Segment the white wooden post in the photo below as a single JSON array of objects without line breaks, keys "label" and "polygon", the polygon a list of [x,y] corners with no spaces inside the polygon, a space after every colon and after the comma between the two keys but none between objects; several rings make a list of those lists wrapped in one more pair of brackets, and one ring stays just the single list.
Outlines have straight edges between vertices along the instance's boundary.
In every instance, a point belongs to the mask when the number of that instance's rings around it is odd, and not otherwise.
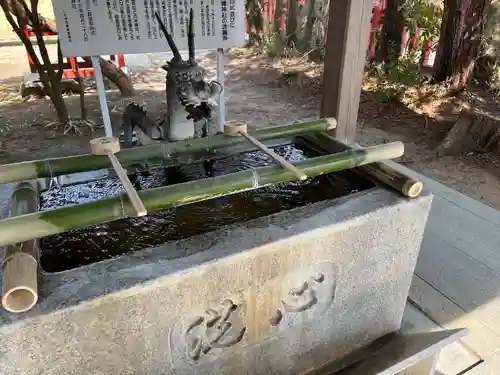
[{"label": "white wooden post", "polygon": [[101,68],[99,60],[99,56],[91,56],[94,71],[94,75],[96,83],[99,100],[102,116],[104,124],[105,134],[107,137],[111,137],[113,134],[111,122],[107,102],[106,95]]},{"label": "white wooden post", "polygon": [[224,53],[222,48],[217,48],[217,80],[221,85],[223,89],[220,94],[218,110],[218,121],[219,129],[222,133],[224,130],[225,114],[225,88],[224,90],[225,82],[224,57]]}]

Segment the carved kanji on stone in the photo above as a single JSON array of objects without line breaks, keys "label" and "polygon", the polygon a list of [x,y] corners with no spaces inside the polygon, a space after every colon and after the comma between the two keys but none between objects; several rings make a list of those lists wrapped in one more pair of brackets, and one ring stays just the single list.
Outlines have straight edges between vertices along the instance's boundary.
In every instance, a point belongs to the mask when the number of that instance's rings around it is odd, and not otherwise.
[{"label": "carved kanji on stone", "polygon": [[238,306],[234,304],[231,300],[226,300],[222,302],[220,309],[207,309],[203,315],[194,317],[187,327],[184,334],[184,339],[187,347],[186,350],[188,356],[194,360],[198,360],[203,354],[207,354],[214,348],[224,348],[232,346],[240,342],[245,334],[246,327],[240,323],[237,311]]},{"label": "carved kanji on stone", "polygon": [[286,284],[293,287],[280,299],[280,307],[276,309],[274,314],[269,318],[269,324],[273,326],[278,326],[283,320],[287,320],[286,324],[301,324],[301,322],[309,321],[322,315],[331,308],[335,295],[337,269],[333,264],[326,262],[312,267],[308,276],[302,271],[295,272],[289,275],[294,281]]},{"label": "carved kanji on stone", "polygon": [[294,288],[290,290],[286,296],[281,300],[283,307],[287,312],[302,312],[310,308],[315,305],[318,301],[316,287],[315,289],[316,284],[321,284],[324,280],[324,276],[322,273],[318,273],[302,283],[298,288]]}]

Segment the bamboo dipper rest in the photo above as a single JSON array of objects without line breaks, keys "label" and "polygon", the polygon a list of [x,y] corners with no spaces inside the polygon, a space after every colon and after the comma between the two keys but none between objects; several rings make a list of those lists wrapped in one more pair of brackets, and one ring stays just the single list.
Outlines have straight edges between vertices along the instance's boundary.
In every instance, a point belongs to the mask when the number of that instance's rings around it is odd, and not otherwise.
[{"label": "bamboo dipper rest", "polygon": [[265,153],[269,156],[283,168],[294,174],[299,180],[304,180],[308,178],[306,174],[296,167],[277,154],[272,150],[267,147],[259,141],[247,133],[247,124],[244,122],[231,120],[233,121],[226,121],[224,124],[224,134],[230,136],[243,136],[260,150]]},{"label": "bamboo dipper rest", "polygon": [[91,152],[95,155],[107,155],[111,161],[112,165],[120,180],[134,209],[135,209],[137,216],[146,216],[147,211],[143,203],[137,193],[123,168],[114,154],[120,151],[120,146],[119,139],[115,137],[100,137],[102,138],[97,138],[90,141]]}]

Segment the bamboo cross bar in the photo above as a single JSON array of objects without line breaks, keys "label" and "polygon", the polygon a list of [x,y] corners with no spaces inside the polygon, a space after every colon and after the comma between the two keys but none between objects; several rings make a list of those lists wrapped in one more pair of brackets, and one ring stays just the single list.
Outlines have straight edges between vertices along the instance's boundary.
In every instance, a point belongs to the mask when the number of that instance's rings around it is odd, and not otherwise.
[{"label": "bamboo cross bar", "polygon": [[[407,197],[414,198],[418,196],[423,191],[423,183],[408,176],[403,173],[392,168],[390,166],[380,162],[376,162],[368,165],[361,166],[357,169],[366,177],[392,188]],[[355,147],[342,143],[327,133],[321,132],[305,136],[305,139],[313,142],[328,152],[336,152],[351,149]]]},{"label": "bamboo cross bar", "polygon": [[[163,159],[166,166],[192,163],[227,155],[226,150],[230,147],[242,145],[249,142],[244,137],[228,137],[223,134],[218,134],[207,138],[193,139],[169,143],[161,143],[121,150],[117,157],[118,161],[125,166],[146,160]],[[19,181],[58,176],[62,175],[96,170],[110,167],[110,159],[104,155],[85,154],[74,156],[44,159],[4,165],[0,165],[0,184]],[[260,129],[254,132],[253,136],[261,142],[276,139],[335,129],[336,123],[334,119],[329,118],[300,123]]]},{"label": "bamboo cross bar", "polygon": [[120,152],[120,146],[119,139],[115,137],[100,137],[102,138],[97,138],[90,141],[91,150],[94,155],[107,155],[110,160],[115,171],[120,180],[133,207],[136,213],[136,216],[145,216],[148,212],[133,186],[126,173],[114,154]]},{"label": "bamboo cross bar", "polygon": [[254,145],[260,150],[269,156],[280,165],[295,175],[299,180],[303,180],[307,179],[307,175],[292,164],[287,161],[282,157],[251,136],[247,132],[247,124],[242,121],[233,121],[235,120],[225,122],[224,127],[224,134],[231,136],[241,136],[245,137],[248,141]]},{"label": "bamboo cross bar", "polygon": [[[19,216],[6,219],[0,221],[0,246],[11,244],[64,232],[106,222],[126,218],[135,212],[128,201],[122,201],[121,197],[112,197],[93,202]],[[274,184],[296,180],[295,175],[287,170],[273,166],[243,170],[236,173],[157,188],[144,190],[138,193],[149,212],[176,207],[245,191]],[[327,155],[299,161],[293,164],[298,168],[311,177],[351,168],[384,160],[400,157],[403,153],[404,147],[400,141],[382,145],[344,151],[336,154]]]},{"label": "bamboo cross bar", "polygon": [[[2,306],[8,311],[14,313],[21,313],[30,310],[36,303],[38,299],[38,286],[37,282],[38,276],[38,245],[36,239],[30,239],[25,241],[8,246],[3,264],[2,297],[1,296]],[[12,196],[12,216],[28,214],[37,211],[39,207],[39,196],[38,185],[36,181],[22,182],[15,187]]]}]

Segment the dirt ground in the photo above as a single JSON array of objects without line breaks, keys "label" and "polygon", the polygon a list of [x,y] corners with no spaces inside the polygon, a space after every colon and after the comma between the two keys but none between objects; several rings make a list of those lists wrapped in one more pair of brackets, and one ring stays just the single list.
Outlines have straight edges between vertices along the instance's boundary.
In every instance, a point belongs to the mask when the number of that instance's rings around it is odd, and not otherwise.
[{"label": "dirt ground", "polygon": [[[399,140],[405,142],[405,155],[399,161],[411,168],[489,205],[500,210],[500,157],[496,155],[471,153],[457,157],[437,157],[434,150],[454,123],[461,108],[468,107],[480,108],[493,114],[498,112],[499,107],[494,97],[480,90],[472,89],[456,98],[442,97],[431,89],[423,89],[415,93],[416,100],[410,107],[397,103],[384,104],[376,101],[371,91],[373,86],[367,78],[361,97],[359,120],[358,142],[367,145]],[[298,60],[275,61],[261,56],[255,52],[243,50],[234,50],[226,56],[226,78],[227,118],[247,121],[251,125],[257,127],[281,124],[318,117],[321,98],[321,66]],[[34,99],[24,100],[18,95],[22,77],[8,77],[0,80],[0,164],[50,157],[87,153],[89,139],[102,134],[102,129],[90,134],[89,130],[83,135],[63,134],[63,129],[46,128],[44,125],[56,119],[49,99]],[[119,130],[123,108],[132,100],[145,106],[151,118],[160,121],[165,108],[165,89],[164,72],[158,68],[146,71],[135,71],[131,73],[138,95],[134,98],[123,99],[113,87],[109,87],[107,95],[113,126]],[[89,118],[97,124],[102,124],[97,96],[91,86],[85,96]],[[294,81],[288,86],[279,84],[284,68],[300,68],[304,73],[301,87]],[[68,96],[66,100],[72,118],[78,118],[80,113],[78,96]],[[207,55],[201,63],[213,73],[215,66],[215,56]]]}]

